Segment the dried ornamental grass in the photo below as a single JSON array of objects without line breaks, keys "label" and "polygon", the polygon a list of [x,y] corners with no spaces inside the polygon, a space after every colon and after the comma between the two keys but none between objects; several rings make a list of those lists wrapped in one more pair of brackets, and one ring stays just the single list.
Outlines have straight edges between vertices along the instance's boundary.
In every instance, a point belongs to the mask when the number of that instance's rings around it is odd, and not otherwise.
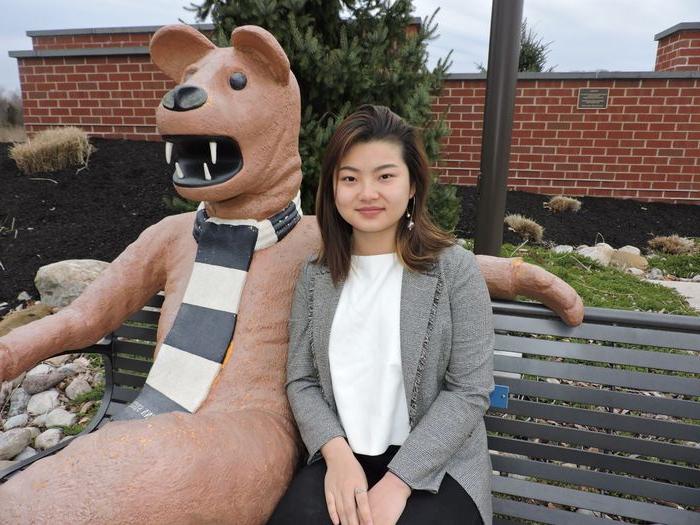
[{"label": "dried ornamental grass", "polygon": [[72,167],[86,166],[90,155],[94,150],[93,146],[89,143],[87,135],[84,131],[76,127],[65,127],[45,130],[38,133],[31,140],[13,145],[8,154],[16,163],[18,167],[23,173],[28,174],[39,172],[53,172]]},{"label": "dried ornamental grass", "polygon": [[657,236],[648,241],[648,244],[652,249],[671,254],[684,254],[693,253],[696,249],[694,241],[690,239],[674,234],[670,236]]},{"label": "dried ornamental grass", "polygon": [[541,242],[543,237],[544,228],[535,221],[518,214],[512,214],[505,217],[504,221],[507,226],[525,240],[531,240],[537,242]]},{"label": "dried ornamental grass", "polygon": [[576,199],[564,196],[555,196],[550,199],[548,203],[544,203],[544,207],[555,213],[566,212],[576,212],[580,210],[582,202]]}]

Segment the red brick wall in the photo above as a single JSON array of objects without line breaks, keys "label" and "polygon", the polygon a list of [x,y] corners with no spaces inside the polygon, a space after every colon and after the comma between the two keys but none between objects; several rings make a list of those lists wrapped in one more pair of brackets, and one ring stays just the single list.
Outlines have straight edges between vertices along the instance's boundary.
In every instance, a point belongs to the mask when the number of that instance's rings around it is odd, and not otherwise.
[{"label": "red brick wall", "polygon": [[693,30],[682,30],[660,39],[658,44],[655,71],[696,71],[700,70],[700,29]]},{"label": "red brick wall", "polygon": [[114,56],[78,57],[51,57],[18,59],[23,102],[25,128],[28,134],[59,125],[73,125],[81,127],[92,135],[108,138],[124,138],[136,140],[160,140],[155,128],[155,110],[165,92],[175,85],[152,64],[148,55],[118,55]]},{"label": "red brick wall", "polygon": [[[700,79],[661,79],[565,80],[518,80],[510,163],[509,188],[551,195],[557,194],[624,197],[647,201],[659,200],[700,204]],[[434,110],[446,113],[451,133],[445,144],[440,169],[444,183],[476,185],[480,164],[485,81],[475,80],[448,80],[442,96],[437,99]],[[610,87],[607,110],[577,109],[578,89],[584,87]]]}]

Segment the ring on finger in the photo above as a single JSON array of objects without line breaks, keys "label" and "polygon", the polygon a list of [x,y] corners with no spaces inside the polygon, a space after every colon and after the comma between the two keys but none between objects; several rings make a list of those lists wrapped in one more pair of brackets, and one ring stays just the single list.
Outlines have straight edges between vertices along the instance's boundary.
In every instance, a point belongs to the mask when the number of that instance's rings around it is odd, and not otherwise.
[{"label": "ring on finger", "polygon": [[355,494],[360,494],[368,492],[366,488],[355,488],[354,491]]}]

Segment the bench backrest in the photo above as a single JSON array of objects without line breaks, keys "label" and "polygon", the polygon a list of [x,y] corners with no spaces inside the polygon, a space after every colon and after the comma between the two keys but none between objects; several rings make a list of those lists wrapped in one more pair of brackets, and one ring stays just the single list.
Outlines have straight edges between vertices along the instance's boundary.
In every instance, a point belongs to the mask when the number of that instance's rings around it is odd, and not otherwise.
[{"label": "bench backrest", "polygon": [[700,511],[700,318],[595,308],[586,308],[584,323],[576,328],[565,326],[550,310],[535,304],[493,301],[496,333],[495,369],[503,375],[495,380],[511,389],[507,409],[489,409],[486,419],[494,472],[494,511],[498,521],[511,517],[547,523],[602,521],[606,514],[657,523],[700,523],[700,514],[686,510]]}]

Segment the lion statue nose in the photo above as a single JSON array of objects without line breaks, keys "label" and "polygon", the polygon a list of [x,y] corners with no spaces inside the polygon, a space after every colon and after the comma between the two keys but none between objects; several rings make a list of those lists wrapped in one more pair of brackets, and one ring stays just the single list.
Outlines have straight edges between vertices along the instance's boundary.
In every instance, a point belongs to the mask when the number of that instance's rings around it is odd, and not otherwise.
[{"label": "lion statue nose", "polygon": [[207,98],[207,94],[205,90],[195,86],[183,85],[179,85],[165,94],[162,99],[162,105],[167,109],[174,111],[186,111],[198,108],[206,102]]}]

